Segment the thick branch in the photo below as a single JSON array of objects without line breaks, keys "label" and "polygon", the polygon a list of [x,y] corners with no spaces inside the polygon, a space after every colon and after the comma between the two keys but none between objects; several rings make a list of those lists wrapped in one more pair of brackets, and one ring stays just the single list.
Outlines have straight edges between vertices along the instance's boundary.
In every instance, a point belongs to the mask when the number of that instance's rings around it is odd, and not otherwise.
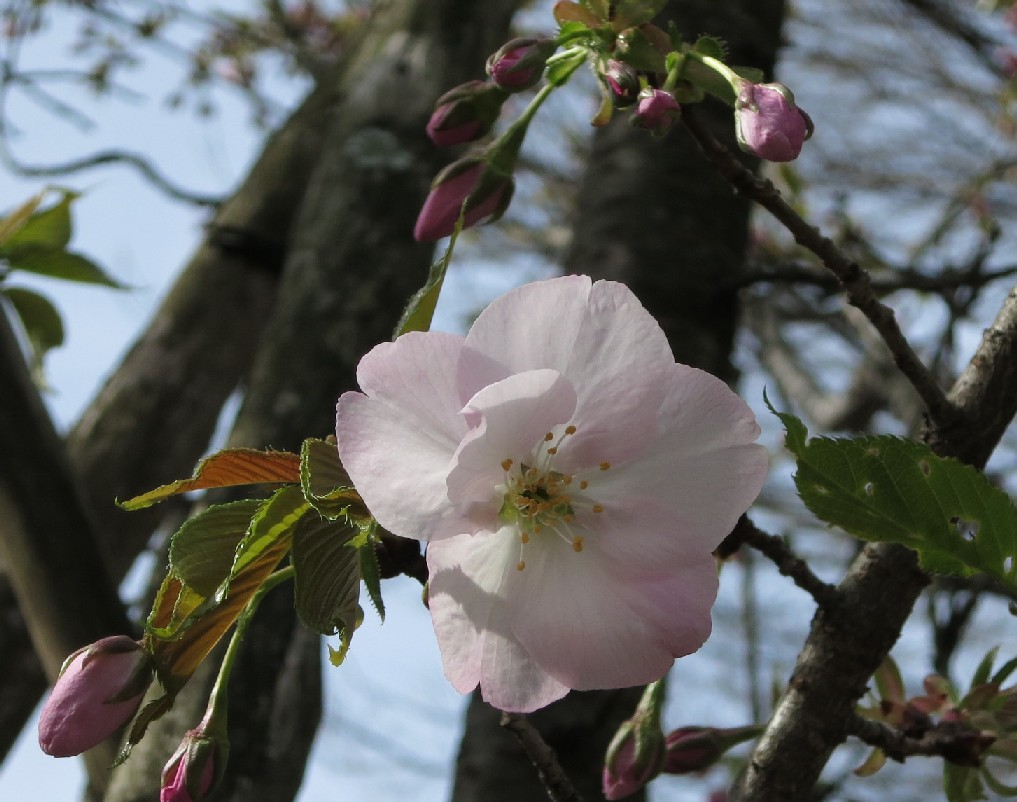
[{"label": "thick branch", "polygon": [[[820,609],[799,658],[787,691],[732,794],[740,802],[768,802],[775,799],[796,802],[807,800],[831,752],[851,731],[855,707],[871,675],[896,640],[928,578],[918,568],[914,554],[898,545],[867,546],[838,587],[844,602],[832,610]],[[929,431],[928,440],[938,454],[959,457],[981,468],[1017,411],[1017,287],[1008,296],[994,324],[986,331],[978,350],[951,391],[949,400],[960,413],[957,424]]]}]

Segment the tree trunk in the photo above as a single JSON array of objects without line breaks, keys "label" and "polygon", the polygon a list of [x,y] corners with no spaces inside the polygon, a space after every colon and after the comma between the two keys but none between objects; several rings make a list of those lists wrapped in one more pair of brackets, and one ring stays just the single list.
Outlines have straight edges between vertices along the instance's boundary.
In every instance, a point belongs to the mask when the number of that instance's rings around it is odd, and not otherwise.
[{"label": "tree trunk", "polygon": [[[261,339],[248,390],[230,440],[235,444],[297,449],[305,437],[326,435],[333,430],[337,395],[354,385],[355,367],[363,353],[378,342],[390,339],[403,306],[425,279],[434,248],[412,241],[413,224],[433,176],[446,156],[432,147],[423,130],[437,96],[449,86],[466,80],[507,35],[508,23],[519,0],[494,0],[482,4],[461,0],[379,2],[339,84],[341,101],[328,111],[325,145],[307,189],[286,261],[278,299]],[[320,713],[320,643],[297,626],[287,594],[272,593],[249,632],[232,681],[229,717],[232,744],[229,769],[217,799],[239,802],[278,802],[295,796]],[[203,693],[192,693],[177,702],[174,718],[154,724],[154,737],[141,741],[130,761],[115,773],[106,802],[153,800],[158,797],[158,772],[168,755],[164,747],[201,719],[209,678],[206,674]]]},{"label": "tree trunk", "polygon": [[[732,382],[735,376],[729,360],[738,314],[737,295],[722,286],[742,269],[748,236],[749,207],[708,165],[687,133],[677,129],[663,140],[653,139],[620,119],[597,133],[580,194],[571,247],[565,258],[565,271],[625,282],[663,326],[678,361],[700,367]],[[642,689],[626,690],[573,694],[530,718],[558,754],[562,764],[586,802],[602,799],[601,774],[605,750],[618,725],[632,714]],[[499,716],[475,694],[471,701],[458,760],[453,802],[541,802],[548,797],[514,738],[499,727]],[[684,0],[670,3],[667,12],[685,34],[721,33],[731,48],[732,62],[772,71],[780,41],[783,0],[716,3],[711,0]],[[735,147],[731,110],[709,101],[698,110],[723,140]],[[642,791],[626,799],[646,799]]]}]

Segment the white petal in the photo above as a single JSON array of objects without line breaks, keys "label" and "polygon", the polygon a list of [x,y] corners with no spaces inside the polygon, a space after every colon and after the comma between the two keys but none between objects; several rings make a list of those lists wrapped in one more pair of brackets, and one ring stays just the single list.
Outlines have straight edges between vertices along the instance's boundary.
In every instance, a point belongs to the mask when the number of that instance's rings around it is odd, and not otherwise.
[{"label": "white petal", "polygon": [[[550,280],[526,284],[497,298],[479,315],[467,335],[458,375],[459,390],[463,397],[471,397],[485,385],[511,374],[544,368],[565,372],[570,362],[576,339],[588,313],[588,304],[592,283],[586,276],[566,276]],[[497,369],[499,365],[505,369],[500,375]]]},{"label": "white petal", "polygon": [[582,475],[590,481],[589,497],[604,505],[607,517],[617,516],[613,526],[624,520],[628,538],[651,537],[668,530],[668,517],[673,536],[697,551],[713,550],[730,531],[737,519],[757,497],[767,473],[768,459],[765,449],[754,443],[759,432],[752,410],[718,378],[688,366],[676,365],[665,383],[666,395],[660,411],[658,436],[647,449],[636,458],[598,475]]},{"label": "white petal", "polygon": [[699,649],[711,631],[710,608],[716,597],[717,581],[714,561],[708,554],[689,555],[687,559],[654,565],[643,565],[639,572],[616,568],[597,547],[591,534],[583,551],[577,554],[563,544],[546,543],[540,548],[527,549],[527,567],[511,587],[512,630],[532,657],[545,670],[568,687],[580,690],[634,686],[663,677],[675,658]]},{"label": "white petal", "polygon": [[461,518],[448,499],[445,482],[452,456],[467,428],[454,387],[454,373],[463,338],[440,333],[410,333],[393,342],[378,345],[359,362],[358,379],[367,396],[352,392],[342,395],[337,406],[337,435],[340,458],[369,509],[383,527],[401,536],[426,540],[471,531],[470,524]]},{"label": "white petal", "polygon": [[455,378],[463,337],[439,332],[411,332],[392,342],[381,343],[364,356],[358,365],[357,378],[362,391],[370,398],[384,402],[408,417],[412,417],[420,428],[436,436],[441,435],[457,444],[467,429],[460,413],[462,403],[455,389]]},{"label": "white petal", "polygon": [[508,608],[504,600],[505,585],[516,572],[518,539],[514,529],[506,528],[498,532],[454,538],[429,544],[427,554],[429,573],[429,606],[446,676],[458,692],[469,693],[480,684],[483,698],[497,708],[514,712],[529,712],[561,698],[569,690],[535,664],[511,633],[508,623]]},{"label": "white petal", "polygon": [[425,431],[410,417],[383,402],[372,400],[360,393],[348,392],[340,398],[337,407],[337,433],[340,458],[367,507],[383,527],[400,536],[424,540],[452,536],[473,530],[471,524],[462,518],[447,497],[446,480],[455,442]]},{"label": "white petal", "polygon": [[501,500],[496,497],[496,487],[504,481],[505,470],[500,463],[509,458],[517,465],[531,459],[535,448],[555,426],[567,422],[575,409],[576,397],[570,383],[553,370],[536,370],[517,374],[482,389],[469,402],[464,410],[465,417],[474,424],[460,444],[453,458],[447,481],[447,494],[452,503],[464,511],[470,511],[476,521],[489,528],[501,505]]}]

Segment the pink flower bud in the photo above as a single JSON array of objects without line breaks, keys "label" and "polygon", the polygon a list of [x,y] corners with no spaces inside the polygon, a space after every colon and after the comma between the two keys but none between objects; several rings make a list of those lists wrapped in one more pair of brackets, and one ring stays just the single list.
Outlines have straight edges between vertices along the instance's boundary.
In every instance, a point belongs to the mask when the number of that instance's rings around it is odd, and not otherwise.
[{"label": "pink flower bud", "polygon": [[604,795],[607,800],[621,799],[634,793],[643,787],[660,773],[664,758],[664,745],[663,738],[651,739],[649,743],[636,745],[638,740],[634,727],[628,727],[626,732],[627,721],[616,735],[609,749],[602,775],[602,786]]},{"label": "pink flower bud", "polygon": [[459,216],[463,202],[469,198],[464,219],[464,228],[500,217],[510,202],[514,189],[512,178],[491,166],[484,158],[475,156],[462,159],[449,165],[437,175],[416,222],[413,235],[418,242],[433,241],[452,234]]},{"label": "pink flower bud", "polygon": [[617,60],[612,59],[607,61],[606,67],[601,75],[610,90],[616,107],[623,108],[630,106],[639,99],[640,83],[638,72],[631,66]]},{"label": "pink flower bud", "polygon": [[487,60],[487,73],[497,85],[510,92],[519,92],[530,88],[540,80],[548,59],[558,47],[552,39],[517,38],[508,42]]},{"label": "pink flower bud", "polygon": [[636,792],[661,773],[665,756],[665,741],[660,722],[661,709],[664,698],[663,681],[657,681],[647,686],[633,716],[621,725],[608,747],[602,778],[602,788],[606,800],[617,800]]},{"label": "pink flower bud", "polygon": [[201,802],[207,798],[217,785],[224,769],[228,751],[228,743],[215,737],[207,735],[203,725],[187,732],[181,743],[163,770],[160,802]]},{"label": "pink flower bud", "polygon": [[786,162],[794,160],[800,154],[804,141],[811,136],[813,129],[811,119],[795,105],[791,91],[781,84],[753,84],[746,81],[742,86],[735,104],[736,135],[741,148],[765,160],[776,162]]},{"label": "pink flower bud", "polygon": [[149,657],[140,644],[126,636],[110,636],[79,650],[68,658],[42,711],[39,722],[39,742],[44,752],[57,757],[73,756],[96,746],[119,729],[134,715],[152,678],[153,668]]},{"label": "pink flower bud", "polygon": [[481,81],[471,81],[454,88],[440,97],[426,128],[429,137],[438,147],[446,147],[476,140],[487,133],[497,119],[508,93],[497,84]]},{"label": "pink flower bud", "polygon": [[689,726],[676,729],[667,736],[663,772],[670,774],[684,774],[701,772],[711,767],[728,750],[734,746],[757,736],[762,732],[762,727],[752,725],[738,728],[719,728],[696,726]]},{"label": "pink flower bud", "polygon": [[655,136],[663,136],[668,132],[680,116],[680,106],[673,96],[669,93],[659,89],[646,88],[640,93],[637,108],[631,119],[633,125],[648,130]]}]

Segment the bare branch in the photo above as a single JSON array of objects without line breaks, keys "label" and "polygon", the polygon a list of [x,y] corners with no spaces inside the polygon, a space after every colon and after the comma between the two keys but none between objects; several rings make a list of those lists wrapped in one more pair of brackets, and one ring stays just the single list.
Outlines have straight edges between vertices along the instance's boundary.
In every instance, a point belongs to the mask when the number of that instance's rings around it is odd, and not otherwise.
[{"label": "bare branch", "polygon": [[536,768],[552,802],[582,802],[571,781],[564,772],[553,749],[546,743],[541,735],[524,716],[503,711],[501,718],[500,725],[513,734]]},{"label": "bare branch", "polygon": [[878,721],[855,716],[847,723],[850,734],[871,745],[879,748],[889,757],[898,762],[903,762],[910,756],[939,756],[957,765],[974,767],[981,766],[981,756],[996,739],[994,734],[977,730],[962,722],[937,722],[916,737]]},{"label": "bare branch", "polygon": [[948,425],[956,420],[957,413],[932,375],[911,347],[897,323],[893,311],[877,299],[869,274],[837,248],[833,242],[801,217],[782,197],[771,181],[759,178],[737,160],[731,152],[700,122],[693,110],[683,116],[684,123],[700,145],[707,159],[734,188],[768,210],[792,233],[798,243],[815,254],[838,279],[846,292],[850,303],[862,311],[882,337],[900,370],[908,379],[925,404],[931,419],[939,425]]}]

